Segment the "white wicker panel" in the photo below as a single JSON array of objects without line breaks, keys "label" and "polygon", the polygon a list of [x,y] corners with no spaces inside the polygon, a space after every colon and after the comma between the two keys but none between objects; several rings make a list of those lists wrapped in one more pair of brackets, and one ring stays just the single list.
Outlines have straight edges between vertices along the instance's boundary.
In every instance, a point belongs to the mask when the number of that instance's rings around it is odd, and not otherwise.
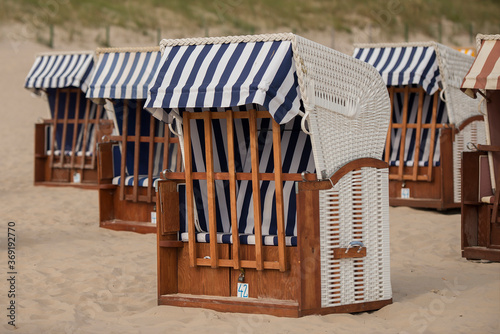
[{"label": "white wicker panel", "polygon": [[447,106],[450,123],[458,125],[471,116],[478,115],[477,102],[465,95],[460,89],[463,80],[472,65],[474,58],[461,52],[438,43],[435,44],[442,80],[442,84],[445,91],[444,93]]},{"label": "white wicker panel", "polygon": [[[392,293],[390,277],[389,235],[388,189],[388,169],[362,168],[361,170],[348,173],[332,189],[320,192],[320,221],[321,267],[322,307],[336,306],[388,299],[392,298]],[[351,241],[362,241],[367,248],[367,257],[354,259],[332,259],[333,248],[346,248]]]},{"label": "white wicker panel", "polygon": [[485,125],[484,121],[475,121],[466,126],[462,131],[455,135],[455,139],[453,143],[453,165],[454,187],[454,202],[459,203],[461,202],[461,166],[462,152],[467,151],[471,151],[467,148],[468,143],[479,144],[486,144],[486,140]]},{"label": "white wicker panel", "polygon": [[319,177],[323,178],[332,174],[347,162],[363,157],[370,157],[381,159],[390,116],[390,102],[387,89],[379,73],[371,65],[296,35],[293,42],[294,50],[294,56],[298,69],[299,82],[306,111],[310,113],[309,123],[316,166]]}]

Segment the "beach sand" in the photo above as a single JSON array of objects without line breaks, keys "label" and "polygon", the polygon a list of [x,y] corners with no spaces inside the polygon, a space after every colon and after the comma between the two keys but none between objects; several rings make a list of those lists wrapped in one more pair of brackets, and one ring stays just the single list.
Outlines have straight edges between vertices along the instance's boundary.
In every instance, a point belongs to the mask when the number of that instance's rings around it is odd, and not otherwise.
[{"label": "beach sand", "polygon": [[390,208],[391,240],[391,274],[394,303],[374,312],[305,317],[298,319],[279,318],[270,316],[221,313],[208,310],[157,306],[156,287],[156,236],[106,230],[98,227],[98,191],[69,188],[33,187],[33,145],[34,123],[40,118],[47,116],[47,103],[41,99],[32,97],[22,86],[37,52],[48,51],[45,47],[27,41],[14,45],[6,38],[0,42],[0,131],[2,138],[0,148],[0,332],[5,333],[14,328],[8,324],[8,291],[10,287],[7,263],[7,222],[14,222],[16,238],[15,296],[17,333],[292,333],[500,333],[500,263],[473,263],[460,257],[460,214],[402,208]]}]

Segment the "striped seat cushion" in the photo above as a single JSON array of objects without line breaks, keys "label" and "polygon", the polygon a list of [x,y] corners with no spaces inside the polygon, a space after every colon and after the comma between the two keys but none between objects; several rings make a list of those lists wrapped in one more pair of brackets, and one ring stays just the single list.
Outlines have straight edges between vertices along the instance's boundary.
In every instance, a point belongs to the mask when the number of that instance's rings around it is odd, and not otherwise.
[{"label": "striped seat cushion", "polygon": [[[141,187],[146,187],[149,185],[150,181],[147,175],[139,175],[138,178],[138,186]],[[135,180],[134,176],[127,176],[125,179],[125,185],[128,186],[133,186],[135,182]],[[121,183],[121,176],[117,176],[112,179],[112,184],[116,185],[120,185]],[[157,182],[160,178],[157,176],[152,178],[152,186],[155,187]]]},{"label": "striped seat cushion", "polygon": [[[72,156],[74,152],[70,151],[65,151],[64,154],[66,156]],[[85,156],[90,157],[94,154],[93,153],[92,151],[86,151],[85,154]],[[59,150],[55,150],[54,153],[55,156],[59,156],[61,155],[61,151]],[[82,151],[78,151],[77,153],[76,151],[76,156],[80,157],[83,156],[83,152]],[[51,150],[47,150],[47,155],[51,155],[52,153],[52,151]]]},{"label": "striped seat cushion", "polygon": [[[262,236],[262,241],[263,245],[270,246],[278,246],[278,240],[277,236],[273,235]],[[251,234],[239,234],[240,240],[240,244],[255,245],[255,235]],[[228,233],[217,233],[217,242],[223,244],[232,244],[232,234]],[[202,243],[210,243],[210,238],[209,233],[205,232],[200,233],[196,233],[196,241]],[[285,242],[286,246],[297,246],[297,236],[285,236]],[[181,233],[181,239],[184,243],[188,241],[188,232]]]}]

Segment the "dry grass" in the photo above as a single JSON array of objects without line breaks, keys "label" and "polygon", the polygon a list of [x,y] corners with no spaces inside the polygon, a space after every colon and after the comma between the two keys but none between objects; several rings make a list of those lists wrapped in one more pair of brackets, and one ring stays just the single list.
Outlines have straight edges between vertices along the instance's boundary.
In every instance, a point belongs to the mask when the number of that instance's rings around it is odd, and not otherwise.
[{"label": "dry grass", "polygon": [[303,32],[333,29],[343,32],[351,32],[354,27],[362,29],[367,26],[371,26],[387,35],[404,34],[405,29],[411,33],[418,33],[437,39],[442,21],[453,25],[452,34],[496,33],[500,30],[496,14],[500,12],[500,2],[496,0],[471,1],[467,0],[338,0],[334,1],[330,0],[217,0],[213,1],[193,0],[143,0],[139,1],[99,0],[2,0],[0,7],[0,18],[2,22],[15,21],[23,23],[31,22],[41,27],[53,25],[67,29],[75,29],[79,26],[97,28],[108,26],[117,26],[138,31],[162,30],[167,31],[174,26],[185,26],[187,30],[222,28],[229,33],[235,34],[258,33],[283,29],[300,33]]}]

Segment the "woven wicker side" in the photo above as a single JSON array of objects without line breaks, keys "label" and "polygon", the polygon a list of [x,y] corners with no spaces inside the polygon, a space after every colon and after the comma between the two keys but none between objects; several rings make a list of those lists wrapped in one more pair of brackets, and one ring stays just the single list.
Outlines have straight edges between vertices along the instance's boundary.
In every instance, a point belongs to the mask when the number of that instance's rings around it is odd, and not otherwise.
[{"label": "woven wicker side", "polygon": [[[390,116],[390,102],[387,89],[379,73],[370,65],[346,55],[296,35],[294,44],[294,56],[297,68],[302,96],[306,109],[310,114],[309,123],[317,171],[320,178],[331,175],[347,162],[363,157],[370,157],[381,159]],[[304,79],[301,83],[301,73]]]},{"label": "woven wicker side", "polygon": [[472,56],[467,55],[451,48],[440,44],[435,45],[443,85],[450,123],[458,125],[471,116],[478,115],[477,106],[476,102],[460,91],[460,87],[465,76],[469,70],[474,60]]},{"label": "woven wicker side", "polygon": [[[332,189],[320,191],[320,217],[321,273],[322,307],[326,307],[390,299],[392,295],[390,276],[388,190],[388,169],[363,168],[360,170],[351,172],[344,176]],[[345,248],[353,241],[361,241],[366,247],[366,258],[333,259],[333,248]]]},{"label": "woven wicker side", "polygon": [[461,168],[462,152],[472,151],[468,147],[468,143],[479,144],[486,144],[486,134],[484,121],[476,121],[469,124],[457,134],[455,135],[455,139],[453,143],[453,163],[454,185],[454,202],[459,203],[461,202]]}]

